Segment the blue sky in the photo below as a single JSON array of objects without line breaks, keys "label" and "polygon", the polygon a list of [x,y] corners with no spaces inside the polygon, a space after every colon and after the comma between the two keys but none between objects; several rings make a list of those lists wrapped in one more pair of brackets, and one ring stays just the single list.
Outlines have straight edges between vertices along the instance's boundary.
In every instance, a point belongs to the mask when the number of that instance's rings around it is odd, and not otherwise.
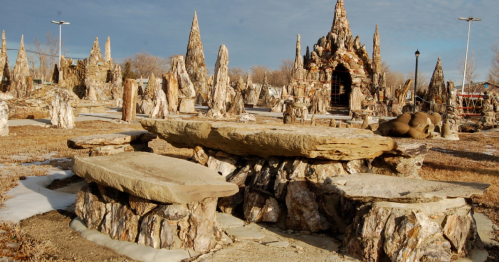
[{"label": "blue sky", "polygon": [[[185,54],[193,15],[197,11],[207,66],[213,71],[219,46],[224,43],[229,51],[229,67],[240,67],[247,70],[253,65],[264,65],[277,69],[284,58],[294,59],[296,35],[301,34],[303,54],[307,45],[311,46],[330,30],[334,15],[335,0],[316,0],[312,1],[290,0],[246,0],[224,1],[220,0],[158,1],[138,1],[134,0],[106,1],[19,0],[5,2],[0,10],[0,28],[6,31],[8,49],[17,49],[22,33],[27,46],[33,43],[33,38],[44,39],[46,31],[59,34],[59,26],[50,23],[51,20],[63,20],[72,23],[62,27],[65,54],[70,57],[88,57],[95,37],[99,37],[102,52],[107,35],[111,37],[112,56],[116,63],[129,56],[144,51],[154,55],[165,57],[175,54]],[[420,50],[419,71],[430,76],[440,55],[446,80],[455,80],[459,86],[462,77],[457,68],[459,60],[464,60],[468,23],[457,18],[472,16],[482,18],[482,22],[473,22],[471,28],[470,52],[475,52],[479,80],[486,80],[493,56],[492,47],[499,39],[498,19],[499,0],[429,0],[425,1],[403,0],[344,0],[352,33],[359,36],[369,53],[372,53],[372,39],[376,24],[379,24],[382,59],[390,65],[392,70],[407,73],[414,70],[416,48]],[[17,51],[8,51],[11,65],[15,62]]]}]

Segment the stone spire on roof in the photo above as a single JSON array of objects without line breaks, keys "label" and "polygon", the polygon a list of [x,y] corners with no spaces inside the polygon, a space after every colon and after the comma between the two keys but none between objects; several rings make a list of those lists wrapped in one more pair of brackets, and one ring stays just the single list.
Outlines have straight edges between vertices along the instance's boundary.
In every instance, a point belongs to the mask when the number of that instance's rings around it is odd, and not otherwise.
[{"label": "stone spire on roof", "polygon": [[344,6],[344,1],[342,0],[338,0],[335,7],[335,12],[334,19],[331,31],[334,34],[339,35],[350,36],[352,35]]},{"label": "stone spire on roof", "polygon": [[301,47],[300,34],[297,35],[296,49],[296,53],[294,67],[295,70],[299,68],[303,68],[303,59],[301,55]]},{"label": "stone spire on roof", "polygon": [[104,62],[111,62],[111,47],[110,38],[109,35],[105,44],[105,58]]},{"label": "stone spire on roof", "polygon": [[96,64],[103,61],[102,54],[99,45],[98,37],[96,37],[95,41],[94,41],[92,49],[90,53],[89,62],[91,64]]},{"label": "stone spire on roof", "polygon": [[208,92],[207,77],[207,72],[202,42],[201,41],[199,26],[198,22],[197,13],[195,12],[192,23],[187,50],[185,61],[185,66],[190,79],[192,82],[197,95],[201,94],[204,100],[206,100]]}]

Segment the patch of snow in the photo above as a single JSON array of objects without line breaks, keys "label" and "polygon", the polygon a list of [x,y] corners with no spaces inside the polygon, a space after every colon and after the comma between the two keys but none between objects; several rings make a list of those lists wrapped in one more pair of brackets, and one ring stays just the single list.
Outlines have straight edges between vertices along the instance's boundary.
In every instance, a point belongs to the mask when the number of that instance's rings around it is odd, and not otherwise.
[{"label": "patch of snow", "polygon": [[487,155],[493,156],[494,154],[497,150],[495,149],[486,149],[488,150],[484,150],[483,153]]},{"label": "patch of snow", "polygon": [[37,161],[26,163],[21,163],[22,166],[27,166],[40,165],[44,165],[48,164],[52,161],[63,162],[71,161],[71,159],[69,158],[56,158],[52,159],[48,159],[44,161],[40,162],[41,161]]},{"label": "patch of snow", "polygon": [[26,180],[20,180],[18,186],[9,190],[6,194],[13,197],[4,202],[4,206],[0,210],[0,221],[10,221],[15,223],[35,215],[58,209],[63,209],[68,207],[75,203],[76,198],[76,194],[65,193],[52,190],[45,188],[56,179],[62,179],[70,177],[74,175],[71,171],[67,170],[68,171],[54,171],[50,174],[46,176],[34,177],[27,177]]}]

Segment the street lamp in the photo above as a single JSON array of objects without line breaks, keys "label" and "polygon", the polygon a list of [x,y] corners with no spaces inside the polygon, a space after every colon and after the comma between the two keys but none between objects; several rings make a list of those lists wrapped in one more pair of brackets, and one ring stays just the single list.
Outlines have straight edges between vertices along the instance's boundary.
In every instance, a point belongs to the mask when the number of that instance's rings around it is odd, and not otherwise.
[{"label": "street lamp", "polygon": [[415,76],[414,93],[414,102],[413,113],[417,112],[416,111],[416,107],[417,95],[416,90],[417,92],[417,85],[418,67],[418,61],[420,53],[418,49],[415,53],[416,61]]},{"label": "street lamp", "polygon": [[63,21],[56,22],[58,21],[51,21],[52,23],[57,24],[58,24],[60,28],[59,33],[59,59],[58,66],[60,70],[61,53],[61,28],[64,23],[64,25],[68,25],[71,23]]},{"label": "street lamp", "polygon": [[471,21],[480,21],[483,19],[479,18],[475,18],[471,16],[468,18],[460,17],[458,18],[459,20],[468,21],[469,25],[467,41],[466,53],[465,58],[464,68],[463,75],[463,79],[461,93],[462,95],[465,87],[467,64],[468,52],[470,35]]}]

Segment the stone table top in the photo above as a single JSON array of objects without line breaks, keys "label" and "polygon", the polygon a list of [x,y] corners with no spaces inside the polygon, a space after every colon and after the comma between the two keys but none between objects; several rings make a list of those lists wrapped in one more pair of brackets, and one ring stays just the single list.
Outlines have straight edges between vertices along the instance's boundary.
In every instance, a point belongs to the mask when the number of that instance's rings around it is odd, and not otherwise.
[{"label": "stone table top", "polygon": [[137,130],[135,131],[128,131],[119,133],[84,136],[68,139],[67,144],[69,148],[77,149],[92,148],[97,146],[112,145],[118,145],[129,144],[132,142],[141,142],[146,143],[158,137],[154,134],[143,130]]},{"label": "stone table top", "polygon": [[114,155],[91,157],[74,157],[73,172],[77,175],[86,179],[139,197],[164,203],[178,203],[182,204],[201,201],[209,197],[224,197],[233,195],[239,191],[236,184],[226,182],[222,176],[208,168],[188,161],[144,152],[129,152]]},{"label": "stone table top", "polygon": [[329,178],[326,182],[326,190],[330,193],[334,193],[339,194],[349,199],[367,202],[378,202],[383,201],[405,203],[424,203],[456,198],[468,198],[472,195],[482,195],[490,185],[486,183],[462,182],[438,181],[404,178],[373,174],[357,174],[353,175],[347,175]]},{"label": "stone table top", "polygon": [[140,122],[144,128],[177,147],[193,148],[197,146],[203,146],[212,149],[221,150],[231,154],[246,156],[254,155],[261,157],[279,156],[292,157],[300,157],[336,160],[347,160],[372,159],[386,152],[396,148],[396,142],[390,138],[376,135],[371,131],[352,128],[334,128],[318,126],[306,126],[259,124],[252,124],[229,122],[198,121],[169,119],[162,120],[152,119],[144,119]]}]

